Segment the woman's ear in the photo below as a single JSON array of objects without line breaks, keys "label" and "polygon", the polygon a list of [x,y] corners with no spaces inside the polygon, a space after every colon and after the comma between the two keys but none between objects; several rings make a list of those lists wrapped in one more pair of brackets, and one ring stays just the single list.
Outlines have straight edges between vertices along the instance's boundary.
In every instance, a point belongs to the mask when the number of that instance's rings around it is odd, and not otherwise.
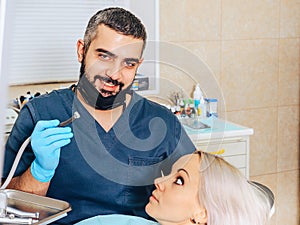
[{"label": "woman's ear", "polygon": [[205,208],[203,208],[199,209],[196,213],[195,212],[192,220],[193,221],[197,224],[206,224],[208,220],[207,212]]},{"label": "woman's ear", "polygon": [[78,60],[81,64],[83,59],[84,53],[84,41],[81,39],[80,38],[77,42],[77,54]]}]

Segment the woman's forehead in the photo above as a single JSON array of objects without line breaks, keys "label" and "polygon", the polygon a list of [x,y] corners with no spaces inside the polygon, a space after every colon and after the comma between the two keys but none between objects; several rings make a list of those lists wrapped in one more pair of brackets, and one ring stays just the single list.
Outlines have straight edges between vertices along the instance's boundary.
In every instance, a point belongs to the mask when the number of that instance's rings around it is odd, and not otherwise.
[{"label": "woman's forehead", "polygon": [[175,162],[172,168],[172,170],[174,170],[176,171],[181,168],[190,169],[192,170],[197,167],[198,169],[199,167],[200,158],[198,154],[188,154],[183,156]]}]

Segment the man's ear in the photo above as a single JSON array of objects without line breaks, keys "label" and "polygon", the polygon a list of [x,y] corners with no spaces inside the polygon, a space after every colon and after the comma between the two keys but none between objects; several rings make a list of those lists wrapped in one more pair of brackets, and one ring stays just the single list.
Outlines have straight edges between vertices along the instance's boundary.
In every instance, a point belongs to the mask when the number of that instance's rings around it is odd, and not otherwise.
[{"label": "man's ear", "polygon": [[139,64],[138,66],[140,66],[144,60],[144,58],[140,58],[142,59],[139,59],[138,65]]},{"label": "man's ear", "polygon": [[195,221],[196,224],[206,224],[208,220],[207,212],[205,208],[203,208],[199,209],[195,214],[194,212],[193,221]]},{"label": "man's ear", "polygon": [[81,39],[80,38],[77,42],[77,54],[78,60],[81,64],[83,59],[84,53],[84,41]]}]

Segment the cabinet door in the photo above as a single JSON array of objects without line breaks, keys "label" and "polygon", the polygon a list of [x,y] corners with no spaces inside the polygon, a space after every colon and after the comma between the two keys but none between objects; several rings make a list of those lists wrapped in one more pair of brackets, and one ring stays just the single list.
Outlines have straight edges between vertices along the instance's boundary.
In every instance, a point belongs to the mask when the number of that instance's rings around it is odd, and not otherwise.
[{"label": "cabinet door", "polygon": [[244,175],[246,174],[247,162],[247,145],[246,141],[226,141],[222,142],[199,142],[195,143],[197,149],[214,154],[218,155],[222,157],[228,162],[240,170]]},{"label": "cabinet door", "polygon": [[222,142],[196,142],[195,144],[198,149],[201,150],[215,154],[223,156],[225,156],[246,155],[247,151],[246,152],[247,145],[246,141],[224,141]]}]

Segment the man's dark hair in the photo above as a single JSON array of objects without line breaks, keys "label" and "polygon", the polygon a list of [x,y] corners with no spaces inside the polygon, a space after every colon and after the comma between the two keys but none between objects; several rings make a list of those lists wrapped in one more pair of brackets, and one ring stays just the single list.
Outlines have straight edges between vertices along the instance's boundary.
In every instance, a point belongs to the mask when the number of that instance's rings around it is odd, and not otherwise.
[{"label": "man's dark hair", "polygon": [[135,38],[144,40],[144,49],[147,36],[145,28],[140,19],[138,18],[130,12],[122,8],[116,7],[108,8],[99,11],[94,15],[90,19],[85,31],[84,40],[85,48],[84,52],[86,53],[92,41],[96,37],[97,33],[97,29],[99,25],[103,24],[116,31],[124,35],[132,36]]}]

